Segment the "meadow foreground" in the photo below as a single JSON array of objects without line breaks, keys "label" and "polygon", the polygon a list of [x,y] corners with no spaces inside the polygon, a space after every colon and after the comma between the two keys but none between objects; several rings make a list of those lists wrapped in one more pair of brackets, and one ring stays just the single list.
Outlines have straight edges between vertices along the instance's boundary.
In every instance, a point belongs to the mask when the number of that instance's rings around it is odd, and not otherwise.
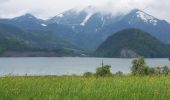
[{"label": "meadow foreground", "polygon": [[168,100],[170,97],[170,77],[152,76],[145,76],[141,77],[135,76],[121,76],[123,77],[116,76],[99,78],[95,77],[89,77],[67,76],[41,76],[27,77],[29,76],[21,77],[16,77],[10,76],[12,77],[1,77],[0,80],[0,100]]}]

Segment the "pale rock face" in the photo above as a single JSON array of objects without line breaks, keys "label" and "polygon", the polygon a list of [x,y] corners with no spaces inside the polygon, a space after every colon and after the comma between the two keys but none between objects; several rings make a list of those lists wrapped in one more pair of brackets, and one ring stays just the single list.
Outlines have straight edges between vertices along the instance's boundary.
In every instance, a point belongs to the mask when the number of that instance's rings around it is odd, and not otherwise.
[{"label": "pale rock face", "polygon": [[123,58],[135,58],[140,56],[137,54],[137,53],[130,49],[122,49],[120,53],[120,57]]}]

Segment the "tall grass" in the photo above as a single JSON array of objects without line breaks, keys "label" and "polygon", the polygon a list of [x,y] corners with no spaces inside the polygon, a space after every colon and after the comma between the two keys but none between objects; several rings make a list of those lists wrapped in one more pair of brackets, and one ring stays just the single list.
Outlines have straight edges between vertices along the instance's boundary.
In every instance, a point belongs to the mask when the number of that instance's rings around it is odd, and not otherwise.
[{"label": "tall grass", "polygon": [[161,77],[155,76],[151,77],[147,76],[143,77],[128,76],[118,77],[109,77],[101,78],[91,77],[87,78],[83,77],[69,77],[65,76],[61,77],[49,76],[45,77],[37,77],[33,76],[35,77],[1,77],[0,80],[0,100],[170,100],[170,77]]}]

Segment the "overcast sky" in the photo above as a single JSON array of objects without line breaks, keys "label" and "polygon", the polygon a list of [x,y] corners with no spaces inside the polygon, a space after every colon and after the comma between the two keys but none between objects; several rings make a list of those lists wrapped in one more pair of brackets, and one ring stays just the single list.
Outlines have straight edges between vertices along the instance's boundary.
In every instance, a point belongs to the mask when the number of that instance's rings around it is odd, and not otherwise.
[{"label": "overcast sky", "polygon": [[170,0],[0,0],[0,18],[9,18],[21,15],[25,13],[30,13],[37,17],[42,18],[48,18],[57,15],[57,14],[69,9],[77,7],[84,7],[90,5],[95,6],[101,9],[103,9],[107,11],[118,12],[120,11],[125,13],[131,10],[132,9],[137,8],[142,10],[158,18],[168,20],[166,21],[170,22]]}]

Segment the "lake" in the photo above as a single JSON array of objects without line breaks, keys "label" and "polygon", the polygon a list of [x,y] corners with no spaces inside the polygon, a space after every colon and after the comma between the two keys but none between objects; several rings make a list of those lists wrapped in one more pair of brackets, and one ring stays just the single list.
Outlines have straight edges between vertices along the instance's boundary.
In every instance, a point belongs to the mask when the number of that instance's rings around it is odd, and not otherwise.
[{"label": "lake", "polygon": [[[98,58],[80,57],[14,57],[10,58],[6,57],[2,57],[1,59],[0,57],[0,75],[6,75],[10,74],[15,75],[56,75],[64,75],[77,74],[81,74],[88,71],[93,72],[95,72],[95,69],[100,66],[101,66],[103,60],[104,64],[108,64],[112,66],[112,69],[111,69],[113,73],[119,71],[121,71],[125,73],[129,73],[130,71],[131,63],[133,59],[112,58]],[[170,66],[170,61],[167,59],[169,58],[156,58],[152,59],[145,59],[147,64],[152,67],[163,66],[165,65]]]}]

